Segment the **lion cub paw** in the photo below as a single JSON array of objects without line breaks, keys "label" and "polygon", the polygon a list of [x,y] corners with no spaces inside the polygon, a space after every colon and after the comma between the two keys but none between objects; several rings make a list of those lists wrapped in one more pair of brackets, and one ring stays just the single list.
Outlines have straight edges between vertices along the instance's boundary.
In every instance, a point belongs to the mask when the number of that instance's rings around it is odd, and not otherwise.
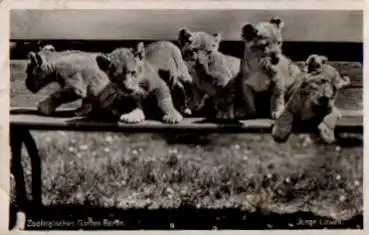
[{"label": "lion cub paw", "polygon": [[172,124],[175,123],[180,123],[178,122],[182,121],[183,117],[177,110],[172,110],[174,111],[169,112],[164,115],[162,119],[163,121],[163,122]]},{"label": "lion cub paw", "polygon": [[43,115],[49,116],[55,111],[54,107],[52,107],[48,101],[42,101],[38,103],[37,107],[37,111]]},{"label": "lion cub paw", "polygon": [[247,112],[244,110],[237,109],[235,112],[235,118],[239,119],[243,119],[243,118],[247,117]]},{"label": "lion cub paw", "polygon": [[276,66],[272,64],[271,59],[268,57],[261,59],[259,63],[260,68],[266,73],[271,76],[275,76],[273,75],[277,74],[277,68]]},{"label": "lion cub paw", "polygon": [[234,115],[231,115],[230,112],[226,111],[222,111],[218,110],[216,114],[216,119],[223,120],[227,120],[234,119]]},{"label": "lion cub paw", "polygon": [[280,106],[275,109],[277,110],[272,111],[271,116],[271,117],[273,120],[277,120],[281,115],[284,109],[284,105],[280,105]]},{"label": "lion cub paw", "polygon": [[185,108],[183,112],[185,115],[191,116],[192,114],[192,110],[189,108]]},{"label": "lion cub paw", "polygon": [[193,110],[197,112],[198,111],[199,111],[205,107],[208,99],[210,98],[206,95],[204,95],[199,102],[195,104]]},{"label": "lion cub paw", "polygon": [[145,116],[143,111],[140,109],[136,109],[131,112],[126,114],[124,114],[120,116],[120,120],[121,122],[130,123],[139,123],[145,120]]},{"label": "lion cub paw", "polygon": [[326,124],[326,123],[323,122],[319,124],[318,129],[320,133],[320,135],[325,142],[329,144],[333,143],[335,140],[335,138],[334,129],[333,129]]},{"label": "lion cub paw", "polygon": [[275,122],[272,129],[272,136],[275,141],[280,142],[286,142],[293,128],[293,114],[289,112],[283,112],[278,118]]},{"label": "lion cub paw", "polygon": [[75,116],[85,116],[92,112],[93,109],[92,104],[84,104],[74,112]]}]

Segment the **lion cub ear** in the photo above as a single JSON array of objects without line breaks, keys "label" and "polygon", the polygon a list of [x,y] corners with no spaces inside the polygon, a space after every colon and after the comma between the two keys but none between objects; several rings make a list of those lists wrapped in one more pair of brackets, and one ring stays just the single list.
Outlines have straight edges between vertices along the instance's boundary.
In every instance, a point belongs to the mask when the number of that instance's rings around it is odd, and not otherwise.
[{"label": "lion cub ear", "polygon": [[28,53],[27,57],[30,59],[31,63],[35,64],[36,66],[38,62],[37,61],[36,57],[36,53],[31,51],[31,52]]},{"label": "lion cub ear", "polygon": [[184,46],[187,42],[188,43],[192,41],[192,33],[189,29],[183,28],[179,30],[178,35],[178,41],[180,45],[180,46]]},{"label": "lion cub ear", "polygon": [[96,61],[98,65],[101,70],[106,71],[110,70],[111,66],[112,68],[112,63],[111,59],[106,55],[102,54],[96,57]]},{"label": "lion cub ear", "polygon": [[284,21],[282,20],[277,16],[273,17],[272,20],[271,18],[269,22],[272,24],[274,24],[277,28],[277,29],[281,30],[284,26]]},{"label": "lion cub ear", "polygon": [[145,56],[145,47],[143,42],[139,42],[136,46],[133,51],[133,53],[136,59],[140,60],[138,61],[144,60]]},{"label": "lion cub ear", "polygon": [[221,33],[218,32],[218,33],[213,34],[214,40],[215,43],[219,45],[222,39]]},{"label": "lion cub ear", "polygon": [[249,24],[245,24],[242,28],[241,33],[242,38],[247,41],[250,41],[258,35],[258,31],[253,25],[248,23]]},{"label": "lion cub ear", "polygon": [[40,47],[40,51],[48,51],[55,52],[56,50],[54,46],[50,44],[48,44],[42,47]]},{"label": "lion cub ear", "polygon": [[325,64],[328,60],[327,56],[321,55],[320,54],[321,63],[324,64]]},{"label": "lion cub ear", "polygon": [[28,54],[28,58],[32,61],[30,62],[38,66],[40,66],[44,64],[45,62],[46,64],[46,59],[43,57],[45,56],[43,56],[38,53],[33,52],[29,52]]}]

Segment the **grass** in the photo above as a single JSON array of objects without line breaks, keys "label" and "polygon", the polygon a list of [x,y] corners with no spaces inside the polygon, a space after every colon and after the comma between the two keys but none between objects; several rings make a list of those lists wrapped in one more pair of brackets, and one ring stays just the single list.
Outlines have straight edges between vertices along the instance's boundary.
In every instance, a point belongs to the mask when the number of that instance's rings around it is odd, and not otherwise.
[{"label": "grass", "polygon": [[[312,140],[305,135],[294,135],[284,144],[276,144],[268,134],[216,134],[204,135],[180,134],[176,135],[96,133],[32,131],[38,145],[42,160],[42,186],[43,206],[50,207],[61,205],[73,205],[80,211],[88,205],[94,208],[113,208],[120,211],[147,209],[152,211],[169,210],[186,206],[200,210],[223,209],[234,209],[244,213],[266,213],[285,214],[305,212],[335,220],[349,220],[363,213],[363,157],[362,136],[355,136],[357,145],[350,145],[350,139],[343,140],[339,144],[327,146]],[[24,64],[17,62],[11,63],[11,106],[33,106],[56,87],[50,86],[39,94],[31,94],[24,87]],[[361,92],[353,90],[341,93],[337,103],[345,108],[343,101],[351,100],[351,108],[362,108]],[[30,163],[26,152],[22,153],[28,191],[30,193]],[[358,77],[357,64],[342,66],[351,77]],[[66,105],[74,107],[76,103]]]}]

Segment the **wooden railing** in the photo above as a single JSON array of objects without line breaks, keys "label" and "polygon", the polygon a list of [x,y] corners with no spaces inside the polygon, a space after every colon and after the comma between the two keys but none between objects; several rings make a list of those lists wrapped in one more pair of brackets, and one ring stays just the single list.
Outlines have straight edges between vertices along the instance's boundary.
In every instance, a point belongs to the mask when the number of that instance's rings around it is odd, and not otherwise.
[{"label": "wooden railing", "polygon": [[[71,110],[61,110],[52,117],[38,116],[36,110],[24,108],[13,108],[11,111],[11,126],[35,130],[53,130],[76,131],[89,131],[94,132],[96,131],[117,132],[189,132],[193,131],[198,132],[237,133],[251,133],[270,132],[273,125],[273,121],[269,119],[257,119],[243,120],[225,123],[216,123],[208,121],[203,118],[186,118],[178,124],[167,124],[157,121],[147,120],[142,123],[136,124],[132,124],[101,122],[92,121],[85,118],[71,118],[67,117]],[[362,133],[363,117],[361,110],[341,110],[342,117],[338,122],[336,128],[337,132],[349,132]]]}]

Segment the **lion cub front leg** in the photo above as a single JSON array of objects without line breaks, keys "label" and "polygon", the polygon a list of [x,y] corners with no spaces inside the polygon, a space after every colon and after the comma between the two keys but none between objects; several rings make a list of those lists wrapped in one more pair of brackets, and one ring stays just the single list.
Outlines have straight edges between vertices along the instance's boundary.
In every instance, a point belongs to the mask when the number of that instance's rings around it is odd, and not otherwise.
[{"label": "lion cub front leg", "polygon": [[294,117],[294,113],[287,107],[286,107],[279,117],[276,119],[272,129],[272,133],[271,133],[274,140],[278,142],[285,142],[291,134],[293,127]]},{"label": "lion cub front leg", "polygon": [[271,115],[272,119],[276,120],[281,114],[282,113],[285,106],[285,99],[284,101],[285,94],[285,90],[283,80],[280,76],[279,78],[277,73],[275,78],[271,85],[272,87],[271,105],[270,103],[271,111]]},{"label": "lion cub front leg", "polygon": [[193,86],[195,87],[192,87],[190,96],[189,100],[189,109],[190,109],[192,113],[196,113],[203,109],[204,108],[209,97],[205,94],[202,93],[197,86]]},{"label": "lion cub front leg", "polygon": [[158,81],[159,86],[158,87],[154,89],[153,94],[156,100],[159,109],[161,110],[163,114],[162,118],[163,122],[168,123],[179,123],[183,118],[183,116],[175,109],[172,98],[170,92],[170,91],[166,84],[160,81]]},{"label": "lion cub front leg", "polygon": [[37,107],[37,111],[41,114],[48,116],[52,115],[55,112],[56,108],[63,104],[71,102],[78,100],[76,99],[84,98],[83,95],[74,88],[70,87],[66,88],[64,88],[52,94],[47,98],[38,103]]},{"label": "lion cub front leg", "polygon": [[93,106],[94,106],[92,102],[92,101],[86,99],[85,98],[82,102],[81,108],[80,106],[77,110],[75,110],[74,114],[77,116],[85,116],[89,114],[93,111]]},{"label": "lion cub front leg", "polygon": [[225,89],[217,92],[217,94],[213,98],[216,110],[216,119],[223,120],[231,120],[235,118],[235,110],[234,99],[231,94],[227,93],[229,91]]},{"label": "lion cub front leg", "polygon": [[271,89],[270,89],[272,93],[270,102],[270,110],[271,118],[275,120],[279,117],[284,109],[285,105],[285,99],[284,101],[285,94],[285,90],[284,79],[281,75],[279,71],[278,64],[278,59],[277,62],[272,63],[272,58],[267,57],[263,59],[262,59],[260,64],[262,69],[269,77],[271,82],[270,87],[271,85]]},{"label": "lion cub front leg", "polygon": [[208,92],[205,98],[213,103],[215,110],[215,118],[221,120],[234,119],[234,110],[232,104],[228,105],[228,102],[227,85],[230,79],[229,78],[230,74],[226,69],[222,67],[210,68],[209,65],[209,59],[206,54],[200,54],[196,63],[195,68],[203,83],[210,85],[212,90]]},{"label": "lion cub front leg", "polygon": [[334,130],[337,122],[341,116],[341,114],[339,110],[335,107],[333,107],[331,112],[323,118],[322,122],[318,125],[318,128],[320,135],[325,142],[329,144],[333,143],[335,141],[335,137]]},{"label": "lion cub front leg", "polygon": [[218,74],[217,79],[218,77],[216,84],[214,84],[215,91],[216,91],[214,96],[210,98],[212,98],[216,111],[216,119],[221,120],[231,120],[235,118],[235,109],[234,100],[235,102],[234,96],[234,92],[233,81],[229,81],[229,82],[224,78],[225,76],[221,74]]}]

